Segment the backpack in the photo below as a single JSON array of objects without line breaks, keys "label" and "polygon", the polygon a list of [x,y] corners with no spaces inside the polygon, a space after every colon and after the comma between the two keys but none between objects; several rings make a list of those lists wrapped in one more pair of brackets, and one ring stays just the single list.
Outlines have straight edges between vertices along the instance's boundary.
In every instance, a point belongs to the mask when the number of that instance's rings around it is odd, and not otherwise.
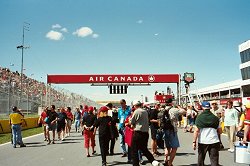
[{"label": "backpack", "polygon": [[164,111],[164,113],[160,121],[160,127],[165,130],[174,130],[174,126],[172,124],[171,117],[170,119],[169,111],[172,107],[173,106],[170,107]]}]

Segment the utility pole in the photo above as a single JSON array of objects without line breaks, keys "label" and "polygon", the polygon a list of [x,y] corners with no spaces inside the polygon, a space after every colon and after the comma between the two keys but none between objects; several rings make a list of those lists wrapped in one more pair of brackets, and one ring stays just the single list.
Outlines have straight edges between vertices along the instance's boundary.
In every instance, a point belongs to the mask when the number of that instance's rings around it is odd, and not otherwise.
[{"label": "utility pole", "polygon": [[23,25],[22,41],[22,45],[18,46],[17,45],[17,49],[21,49],[22,50],[21,53],[21,78],[20,82],[21,80],[20,91],[19,104],[19,108],[22,101],[22,97],[23,85],[23,59],[24,49],[26,49],[30,47],[25,47],[24,44],[24,39],[25,39],[24,37],[25,33],[23,32],[28,31],[29,31],[29,28],[30,24],[26,22],[24,22]]}]

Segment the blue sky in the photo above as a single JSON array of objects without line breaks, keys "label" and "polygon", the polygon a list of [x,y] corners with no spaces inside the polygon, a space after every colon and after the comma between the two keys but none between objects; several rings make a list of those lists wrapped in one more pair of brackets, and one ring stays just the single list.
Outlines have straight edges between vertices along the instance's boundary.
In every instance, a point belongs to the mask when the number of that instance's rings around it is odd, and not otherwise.
[{"label": "blue sky", "polygon": [[[46,74],[155,74],[164,73],[169,74],[174,73],[194,72],[196,77],[195,83],[192,88],[200,88],[241,78],[239,67],[240,61],[238,45],[245,41],[250,39],[250,9],[250,1],[246,0],[212,0],[208,1],[202,0],[112,0],[105,1],[97,0],[56,0],[52,1],[46,0],[39,1],[31,0],[9,0],[0,2],[0,18],[1,22],[0,31],[0,41],[1,45],[0,56],[0,65],[11,69],[20,71],[21,65],[21,50],[17,50],[16,46],[21,45],[22,39],[22,30],[23,22],[28,22],[30,31],[25,31],[25,45],[31,47],[24,52],[24,62],[25,74],[32,77],[46,82]],[[168,85],[175,89],[175,84],[157,84],[147,87],[129,87],[127,95],[109,95],[108,87],[92,87],[88,85],[56,85],[81,94],[95,100],[118,100],[122,97],[130,101],[143,95],[153,99],[153,91],[158,90],[165,90]],[[10,63],[16,65],[10,68]]]}]

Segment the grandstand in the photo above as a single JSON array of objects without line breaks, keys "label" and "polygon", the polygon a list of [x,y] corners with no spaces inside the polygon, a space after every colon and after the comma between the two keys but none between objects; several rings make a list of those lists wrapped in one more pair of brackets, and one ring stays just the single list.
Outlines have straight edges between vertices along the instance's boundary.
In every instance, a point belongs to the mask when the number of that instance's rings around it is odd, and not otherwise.
[{"label": "grandstand", "polygon": [[[43,82],[38,81],[27,76],[23,73],[23,78],[22,95],[21,92],[21,77],[19,72],[17,71],[14,72],[7,68],[0,67],[0,114],[9,114],[11,107],[15,105],[17,106],[26,112],[29,113],[29,112],[36,113],[38,112],[38,107],[46,106],[52,104],[56,105],[57,107],[64,106],[78,106],[81,104],[91,105],[99,108],[99,104],[83,96],[58,87],[53,87],[48,85]],[[20,100],[20,95],[21,97],[22,100]]]}]

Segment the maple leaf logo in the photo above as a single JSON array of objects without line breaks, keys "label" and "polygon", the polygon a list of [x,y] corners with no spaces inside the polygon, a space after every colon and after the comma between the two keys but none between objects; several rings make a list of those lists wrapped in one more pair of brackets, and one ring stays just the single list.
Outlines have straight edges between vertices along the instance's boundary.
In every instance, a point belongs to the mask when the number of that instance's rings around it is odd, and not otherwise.
[{"label": "maple leaf logo", "polygon": [[154,82],[155,81],[155,77],[152,75],[148,76],[149,83],[150,82]]}]

